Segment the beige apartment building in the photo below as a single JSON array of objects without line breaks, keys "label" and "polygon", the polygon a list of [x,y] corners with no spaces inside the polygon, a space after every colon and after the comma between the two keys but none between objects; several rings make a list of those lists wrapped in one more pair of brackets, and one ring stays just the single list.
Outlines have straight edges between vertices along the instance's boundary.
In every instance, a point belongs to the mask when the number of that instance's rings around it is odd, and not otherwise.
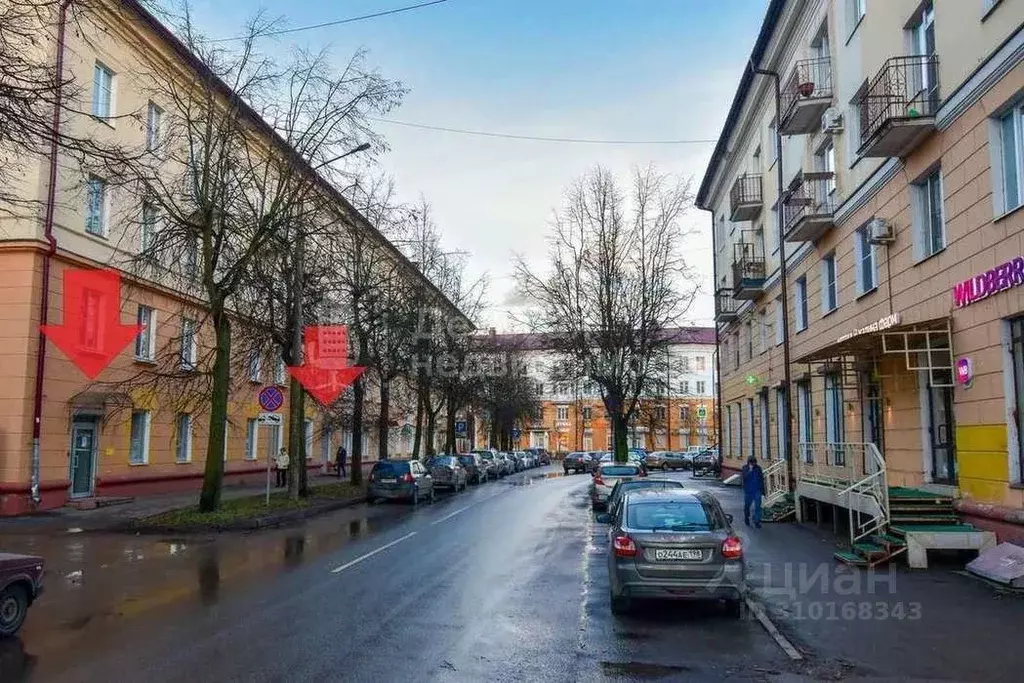
[{"label": "beige apartment building", "polygon": [[[768,463],[773,496],[788,487],[796,493],[797,514],[808,515],[807,500],[858,510],[862,527],[877,530],[889,522],[891,497],[911,489],[954,500],[960,517],[1005,539],[1024,538],[1024,373],[1024,163],[1024,0],[772,0],[699,192],[698,205],[712,214],[724,467],[736,471],[751,454]],[[781,102],[777,119],[773,77],[756,69],[780,76]],[[788,411],[785,356],[788,349],[791,395]],[[775,125],[782,133],[782,156],[776,153]],[[789,412],[792,444],[785,442]]]},{"label": "beige apartment building", "polygon": [[[125,389],[121,382],[169,355],[191,365],[212,337],[201,300],[175,287],[173,277],[142,278],[136,270],[121,268],[146,244],[146,230],[153,227],[143,199],[95,174],[85,174],[76,158],[55,146],[52,158],[27,159],[19,185],[9,189],[27,202],[0,212],[0,317],[0,375],[0,516],[56,507],[72,499],[197,489],[204,469],[210,403],[178,401],[143,385]],[[70,83],[58,124],[74,134],[137,146],[160,133],[161,120],[176,113],[171,102],[155,100],[146,79],[156,65],[180,74],[183,84],[214,78],[180,41],[136,0],[112,0],[79,6],[74,2],[58,4],[69,11],[58,18],[55,2],[53,23],[40,30],[36,44],[43,58],[62,65],[62,77]],[[38,330],[44,310],[49,322],[59,324],[64,314],[64,273],[81,267],[122,269],[121,323],[141,323],[144,332],[93,381],[88,380],[59,349],[44,342]],[[242,358],[233,370],[224,453],[226,482],[263,481],[268,456],[285,445],[288,425],[260,425],[257,392],[266,385],[284,386],[289,379],[282,361],[273,356]],[[336,446],[345,442],[351,453],[351,433],[327,424],[310,399],[305,426],[308,467],[319,467],[332,460]],[[437,294],[437,305],[452,315],[462,316],[400,252],[380,238],[416,284]],[[243,106],[257,146],[285,145],[254,112]],[[412,442],[409,417],[396,415],[393,423],[398,450]],[[339,214],[369,224],[339,196],[330,195]],[[364,431],[364,459],[376,458],[376,429]],[[375,398],[371,391],[366,412],[370,419]],[[280,412],[287,416],[287,389]]]}]

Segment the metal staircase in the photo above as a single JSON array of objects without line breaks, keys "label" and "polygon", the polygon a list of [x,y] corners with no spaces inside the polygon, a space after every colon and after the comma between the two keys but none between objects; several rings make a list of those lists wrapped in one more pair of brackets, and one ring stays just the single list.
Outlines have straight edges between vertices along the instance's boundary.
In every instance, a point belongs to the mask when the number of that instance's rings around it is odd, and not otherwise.
[{"label": "metal staircase", "polygon": [[789,490],[787,460],[775,460],[763,469],[765,484],[765,495],[762,516],[762,522],[779,522],[795,516],[795,506],[793,497]]}]

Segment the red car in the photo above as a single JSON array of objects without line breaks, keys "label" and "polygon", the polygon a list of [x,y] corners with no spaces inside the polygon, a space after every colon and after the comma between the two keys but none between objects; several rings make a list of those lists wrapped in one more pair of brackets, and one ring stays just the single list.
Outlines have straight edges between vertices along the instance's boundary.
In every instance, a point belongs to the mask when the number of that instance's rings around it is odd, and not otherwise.
[{"label": "red car", "polygon": [[0,637],[9,637],[15,635],[23,624],[29,607],[43,591],[42,580],[44,569],[44,563],[41,557],[0,552]]}]

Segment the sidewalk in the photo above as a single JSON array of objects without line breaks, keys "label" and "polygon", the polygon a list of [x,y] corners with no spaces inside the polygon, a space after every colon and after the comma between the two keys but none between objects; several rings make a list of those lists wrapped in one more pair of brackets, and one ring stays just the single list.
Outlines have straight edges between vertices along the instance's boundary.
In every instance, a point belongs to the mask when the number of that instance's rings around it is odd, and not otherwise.
[{"label": "sidewalk", "polygon": [[[137,498],[131,502],[86,510],[78,510],[68,506],[61,508],[18,517],[5,518],[0,523],[0,532],[7,534],[30,534],[66,532],[70,530],[91,531],[102,531],[108,529],[122,527],[129,521],[195,505],[198,501],[200,488],[191,491],[152,495]],[[265,485],[224,487],[221,499],[226,500],[263,494],[266,489]],[[308,485],[313,486],[348,481],[347,477],[339,480],[336,476],[310,473]],[[271,492],[280,491],[272,486]]]}]

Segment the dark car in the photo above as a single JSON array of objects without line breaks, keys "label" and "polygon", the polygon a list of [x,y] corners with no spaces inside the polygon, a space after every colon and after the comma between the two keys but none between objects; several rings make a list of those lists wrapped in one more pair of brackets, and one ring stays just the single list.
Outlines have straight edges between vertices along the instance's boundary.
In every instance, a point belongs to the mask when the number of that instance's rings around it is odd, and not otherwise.
[{"label": "dark car", "polygon": [[600,521],[610,523],[608,561],[611,608],[616,615],[628,610],[633,599],[682,600],[711,600],[725,602],[732,616],[741,617],[746,587],[746,568],[741,540],[734,533],[731,516],[725,514],[717,500],[706,492],[665,489],[656,491],[639,491],[627,493],[618,506],[615,515],[602,515]]},{"label": "dark car", "polygon": [[534,456],[537,466],[546,466],[551,464],[551,457],[549,452],[544,448],[528,448],[524,450]]},{"label": "dark car", "polygon": [[433,486],[437,488],[447,488],[455,492],[466,488],[468,480],[467,473],[456,456],[450,455],[436,457],[430,470],[433,481]]},{"label": "dark car", "polygon": [[566,455],[563,461],[563,471],[567,476],[571,470],[574,473],[587,472],[591,459],[589,453],[583,452],[573,452]]},{"label": "dark car", "polygon": [[614,517],[618,506],[626,494],[634,491],[645,490],[684,489],[685,485],[680,480],[649,478],[629,480],[620,480],[614,485],[607,501],[607,509],[609,514]]},{"label": "dark car", "polygon": [[471,452],[480,457],[484,476],[484,480],[491,479],[497,479],[500,475],[500,471],[501,467],[500,463],[493,452],[480,450]]},{"label": "dark car", "polygon": [[466,471],[467,477],[469,482],[475,484],[483,483],[487,478],[487,466],[480,454],[473,453],[463,454],[458,456],[459,462]]},{"label": "dark car", "polygon": [[664,471],[675,470],[689,469],[690,465],[690,461],[685,453],[670,451],[656,451],[647,455],[644,462],[648,469],[660,469]]},{"label": "dark car", "polygon": [[587,467],[586,467],[585,471],[592,474],[597,468],[606,452],[602,451],[592,451],[588,453],[590,459],[585,463]]},{"label": "dark car", "polygon": [[0,636],[7,637],[14,636],[20,629],[27,614],[28,609],[43,591],[42,580],[44,569],[44,562],[41,557],[35,556],[5,553],[0,553]]},{"label": "dark car", "polygon": [[370,504],[382,499],[393,499],[408,500],[415,504],[424,498],[432,502],[436,497],[431,473],[418,461],[384,460],[375,463],[370,473],[367,489],[367,500]]}]

